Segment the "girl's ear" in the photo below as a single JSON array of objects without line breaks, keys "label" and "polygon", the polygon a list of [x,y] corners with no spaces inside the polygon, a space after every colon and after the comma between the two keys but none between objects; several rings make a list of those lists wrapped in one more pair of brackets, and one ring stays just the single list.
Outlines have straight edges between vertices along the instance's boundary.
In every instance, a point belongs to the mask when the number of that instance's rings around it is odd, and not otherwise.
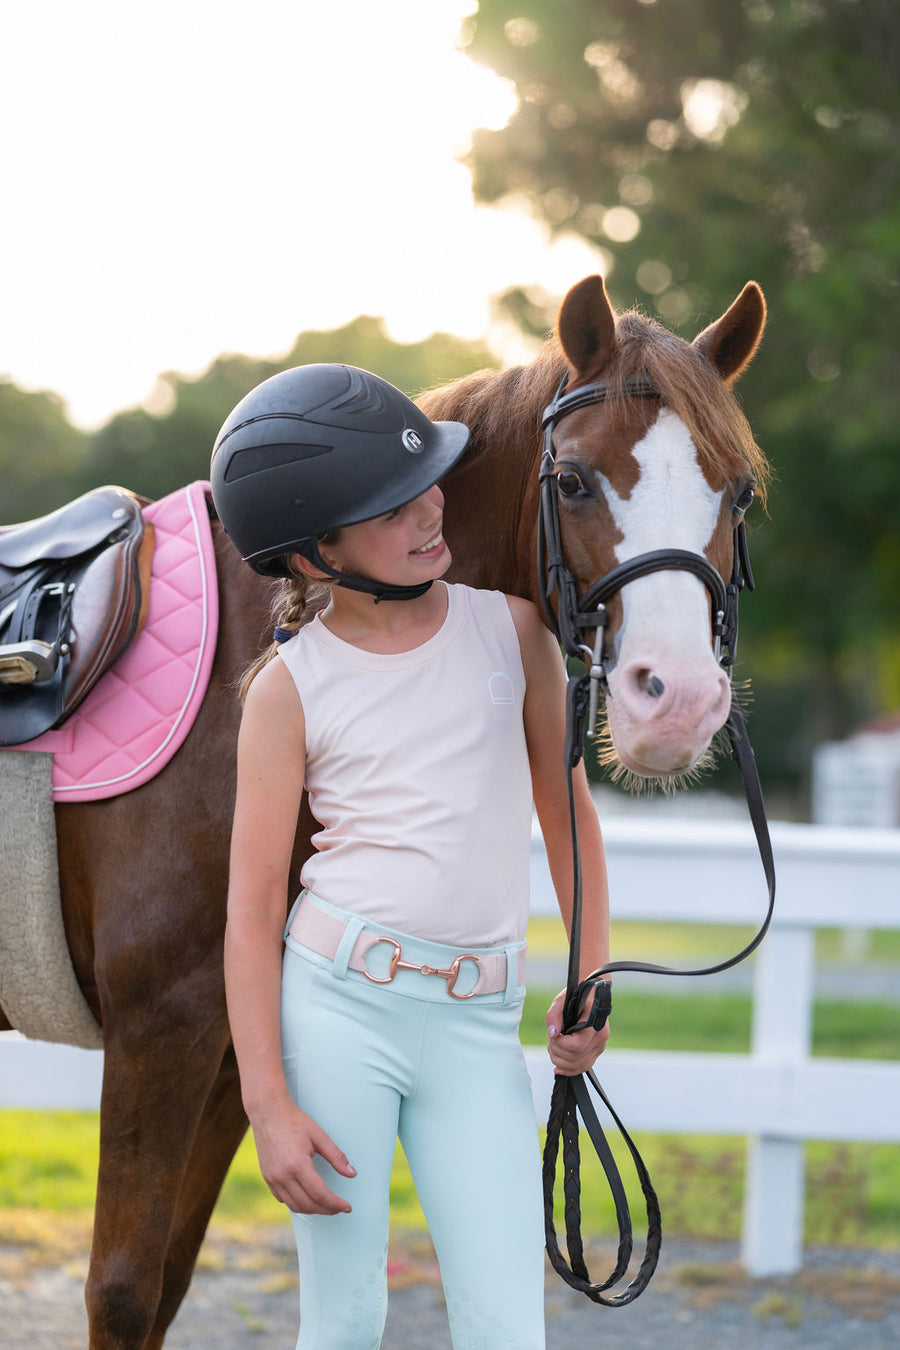
[{"label": "girl's ear", "polygon": [[332,579],[314,564],[301,554],[295,553],[292,557],[294,567],[308,579],[316,581],[329,581]]}]

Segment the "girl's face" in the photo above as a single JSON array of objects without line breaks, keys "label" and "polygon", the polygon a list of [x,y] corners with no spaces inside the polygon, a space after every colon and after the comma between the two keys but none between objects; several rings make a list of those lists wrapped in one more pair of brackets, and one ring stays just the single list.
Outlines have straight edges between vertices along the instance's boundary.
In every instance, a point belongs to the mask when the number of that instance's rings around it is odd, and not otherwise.
[{"label": "girl's face", "polygon": [[383,516],[341,529],[338,542],[320,547],[323,558],[333,567],[348,574],[398,585],[412,585],[441,577],[450,565],[451,555],[441,533],[444,498],[439,486],[435,485],[414,500]]}]

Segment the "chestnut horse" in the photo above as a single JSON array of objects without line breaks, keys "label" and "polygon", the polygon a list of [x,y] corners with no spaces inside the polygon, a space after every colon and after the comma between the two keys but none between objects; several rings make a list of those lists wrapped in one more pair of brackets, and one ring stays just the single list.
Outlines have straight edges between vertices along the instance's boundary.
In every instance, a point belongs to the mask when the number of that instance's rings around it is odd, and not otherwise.
[{"label": "chestnut horse", "polygon": [[[197,722],[175,758],[152,782],[115,799],[56,808],[64,924],[77,978],[105,1033],[100,1162],[92,1254],[86,1288],[91,1350],[158,1350],[187,1290],[204,1233],[232,1157],[247,1127],[225,1010],[222,953],[239,710],[234,680],[268,639],[271,586],[243,564],[219,526],[214,525],[220,600],[219,640],[209,688]],[[661,398],[614,397],[572,413],[556,431],[563,548],[581,590],[615,564],[647,548],[678,547],[702,553],[729,579],[733,529],[766,465],[728,387],[754,354],[766,318],[762,293],[750,282],[729,310],[690,345],[634,313],[614,319],[600,277],[589,277],[570,290],[560,310],[558,332],[531,366],[474,375],[421,399],[430,416],[463,420],[472,428],[471,449],[445,482],[445,527],[455,558],[452,579],[534,598],[541,413],[566,375],[569,390],[602,376],[614,387],[635,376],[652,382]],[[730,689],[711,652],[709,603],[704,586],[695,575],[661,573],[636,581],[610,607],[609,711],[612,737],[621,762],[636,775],[679,774],[697,762],[728,714]],[[314,823],[305,809],[298,828],[290,886],[294,893]]]}]

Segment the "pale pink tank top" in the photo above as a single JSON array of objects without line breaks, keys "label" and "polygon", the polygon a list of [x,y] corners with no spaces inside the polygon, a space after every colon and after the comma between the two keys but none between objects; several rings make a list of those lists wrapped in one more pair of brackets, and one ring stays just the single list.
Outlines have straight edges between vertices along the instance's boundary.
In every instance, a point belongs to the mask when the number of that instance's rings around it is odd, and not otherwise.
[{"label": "pale pink tank top", "polygon": [[414,650],[388,655],[366,652],[339,639],[317,617],[278,651],[298,687],[307,726],[307,787],[311,808],[322,829],[313,838],[316,851],[301,871],[304,886],[333,905],[409,933],[455,945],[487,945],[524,941],[529,902],[531,780],[523,727],[524,674],[516,632],[504,594],[451,585],[447,618],[436,635]]}]

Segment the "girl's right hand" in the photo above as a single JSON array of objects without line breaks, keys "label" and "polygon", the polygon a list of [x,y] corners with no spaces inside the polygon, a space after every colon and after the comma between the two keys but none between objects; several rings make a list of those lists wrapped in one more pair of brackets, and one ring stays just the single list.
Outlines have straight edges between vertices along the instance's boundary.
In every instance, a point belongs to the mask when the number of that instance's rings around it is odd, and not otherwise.
[{"label": "girl's right hand", "polygon": [[340,1174],[349,1178],[356,1177],[356,1170],[324,1131],[292,1102],[285,1105],[270,1109],[251,1121],[262,1174],[273,1196],[295,1213],[332,1215],[351,1212],[351,1205],[328,1188],[313,1164],[318,1154]]}]

